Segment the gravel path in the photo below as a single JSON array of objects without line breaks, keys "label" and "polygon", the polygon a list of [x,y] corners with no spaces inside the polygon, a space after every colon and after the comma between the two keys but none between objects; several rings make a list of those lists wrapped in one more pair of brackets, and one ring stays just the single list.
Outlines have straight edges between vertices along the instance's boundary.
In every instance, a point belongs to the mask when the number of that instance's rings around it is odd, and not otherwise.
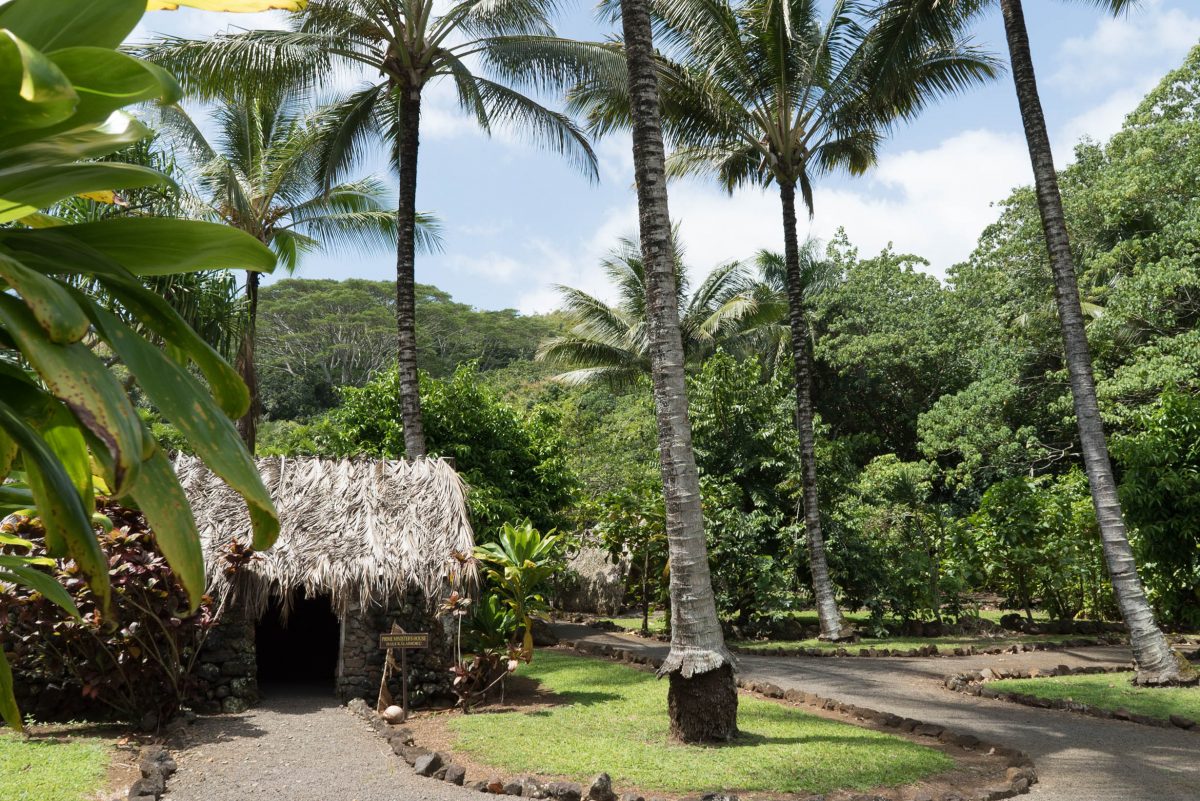
[{"label": "gravel path", "polygon": [[168,782],[166,801],[463,801],[480,797],[459,787],[415,776],[408,767],[368,725],[317,689],[301,687],[267,692],[263,704],[243,714],[202,717],[170,746],[178,764],[178,771]]},{"label": "gravel path", "polygon": [[[953,658],[812,658],[739,655],[739,673],[745,678],[770,681],[786,689],[793,687],[851,703],[935,723],[1030,753],[1041,779],[1028,797],[1037,801],[1200,801],[1200,735],[1088,717],[1059,711],[1038,709],[951,692],[940,687],[941,680],[950,673],[1000,664],[1015,667],[1043,667],[1064,664],[1122,665],[1131,662],[1128,648],[1102,647],[1062,651]],[[563,640],[603,642],[665,655],[667,646],[629,635],[608,634],[575,624],[558,624],[555,630]]]}]

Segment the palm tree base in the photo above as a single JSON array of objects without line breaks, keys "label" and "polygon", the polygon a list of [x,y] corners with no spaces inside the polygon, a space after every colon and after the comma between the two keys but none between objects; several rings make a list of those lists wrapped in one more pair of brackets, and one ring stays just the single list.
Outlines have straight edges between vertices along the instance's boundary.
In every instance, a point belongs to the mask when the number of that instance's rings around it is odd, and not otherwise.
[{"label": "palm tree base", "polygon": [[671,736],[684,743],[728,742],[737,736],[737,688],[731,663],[725,662],[715,669],[685,678],[680,671],[669,673],[668,703]]},{"label": "palm tree base", "polygon": [[1164,670],[1148,671],[1137,668],[1133,681],[1136,686],[1153,687],[1192,686],[1200,684],[1200,672],[1182,655],[1177,652],[1172,651],[1174,664]]}]

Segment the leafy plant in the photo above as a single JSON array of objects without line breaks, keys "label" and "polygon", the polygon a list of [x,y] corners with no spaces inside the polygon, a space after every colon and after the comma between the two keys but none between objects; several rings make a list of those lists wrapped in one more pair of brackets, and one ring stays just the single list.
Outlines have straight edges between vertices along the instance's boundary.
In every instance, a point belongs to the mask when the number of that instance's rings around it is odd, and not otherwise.
[{"label": "leafy plant", "polygon": [[[111,613],[103,612],[97,596],[70,560],[46,558],[45,531],[36,519],[12,516],[0,531],[0,543],[4,552],[21,551],[38,565],[38,582],[0,594],[0,618],[5,622],[0,641],[14,657],[13,667],[33,686],[61,684],[120,719],[152,726],[171,719],[193,685],[192,670],[206,632],[214,621],[215,611],[208,597],[193,611],[188,594],[157,549],[156,536],[141,513],[104,499],[98,510],[113,523],[111,530],[98,535],[113,595]],[[77,610],[65,615],[59,607]]]},{"label": "leafy plant", "polygon": [[[168,72],[116,50],[142,17],[146,0],[100,0],[85,4],[56,0],[13,0],[0,8],[0,203],[0,263],[0,377],[6,384],[0,407],[0,480],[7,479],[0,501],[0,515],[28,510],[42,521],[48,555],[72,560],[106,618],[112,602],[108,566],[93,530],[95,499],[92,462],[113,494],[139,506],[159,536],[156,543],[178,575],[192,612],[198,608],[206,581],[199,539],[188,504],[166,457],[136,413],[127,392],[96,350],[123,364],[146,397],[177,427],[207,464],[246,497],[257,548],[269,547],[278,533],[278,518],[254,465],[229,419],[245,413],[249,400],[246,387],[234,372],[141,277],[219,268],[272,270],[274,255],[251,237],[217,224],[147,217],[117,218],[67,225],[38,211],[81,193],[111,198],[116,191],[170,183],[162,173],[139,165],[85,161],[110,154],[148,137],[150,131],[120,110],[135,103],[176,100],[179,88]],[[92,281],[137,319],[151,340],[76,287]],[[9,667],[0,652],[0,710],[9,724],[19,728]],[[7,568],[22,584],[30,580],[22,563]],[[192,365],[204,376],[208,389],[189,370]]]},{"label": "leafy plant", "polygon": [[540,591],[541,587],[560,566],[557,550],[559,537],[552,534],[543,535],[527,520],[516,526],[506,522],[501,528],[497,541],[477,546],[474,555],[485,566],[486,576],[503,605],[508,608],[523,631],[520,654],[522,660],[531,661],[533,653],[533,613],[546,608],[545,600]]}]

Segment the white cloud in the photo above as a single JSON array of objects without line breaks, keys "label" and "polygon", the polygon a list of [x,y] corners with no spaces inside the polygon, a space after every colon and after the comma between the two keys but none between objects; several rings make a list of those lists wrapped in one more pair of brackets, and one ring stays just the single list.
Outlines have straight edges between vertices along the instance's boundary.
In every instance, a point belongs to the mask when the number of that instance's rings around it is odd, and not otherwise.
[{"label": "white cloud", "polygon": [[1148,72],[1158,74],[1165,68],[1175,64],[1200,40],[1200,16],[1178,7],[1165,7],[1163,0],[1150,0],[1127,14],[1117,17],[1098,15],[1095,27],[1085,36],[1068,38],[1063,42],[1058,55],[1060,65],[1049,79],[1059,87],[1078,93],[1099,92],[1128,86],[1131,74],[1141,77]]},{"label": "white cloud", "polygon": [[[932,148],[885,155],[874,172],[866,179],[828,182],[815,188],[816,217],[806,228],[803,208],[798,209],[802,232],[826,241],[842,226],[864,255],[877,252],[892,242],[897,250],[921,255],[931,262],[930,271],[939,276],[970,254],[983,228],[996,218],[993,203],[1006,197],[1015,186],[1031,181],[1027,152],[1020,136],[975,129],[954,136]],[[782,249],[781,207],[775,191],[742,190],[730,198],[711,186],[688,183],[677,185],[671,196],[673,218],[679,221],[692,268],[703,273],[723,261],[747,257],[760,248]]]}]

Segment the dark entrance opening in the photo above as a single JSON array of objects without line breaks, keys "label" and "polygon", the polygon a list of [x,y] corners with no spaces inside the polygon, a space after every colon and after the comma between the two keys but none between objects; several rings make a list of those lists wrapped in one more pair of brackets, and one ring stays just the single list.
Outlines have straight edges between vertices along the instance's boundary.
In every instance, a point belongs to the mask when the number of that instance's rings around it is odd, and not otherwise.
[{"label": "dark entrance opening", "polygon": [[256,628],[257,677],[260,684],[311,684],[333,691],[340,645],[340,624],[327,597],[321,596],[307,598],[301,589],[293,593],[291,606],[286,621],[281,619],[282,602],[274,598]]}]

